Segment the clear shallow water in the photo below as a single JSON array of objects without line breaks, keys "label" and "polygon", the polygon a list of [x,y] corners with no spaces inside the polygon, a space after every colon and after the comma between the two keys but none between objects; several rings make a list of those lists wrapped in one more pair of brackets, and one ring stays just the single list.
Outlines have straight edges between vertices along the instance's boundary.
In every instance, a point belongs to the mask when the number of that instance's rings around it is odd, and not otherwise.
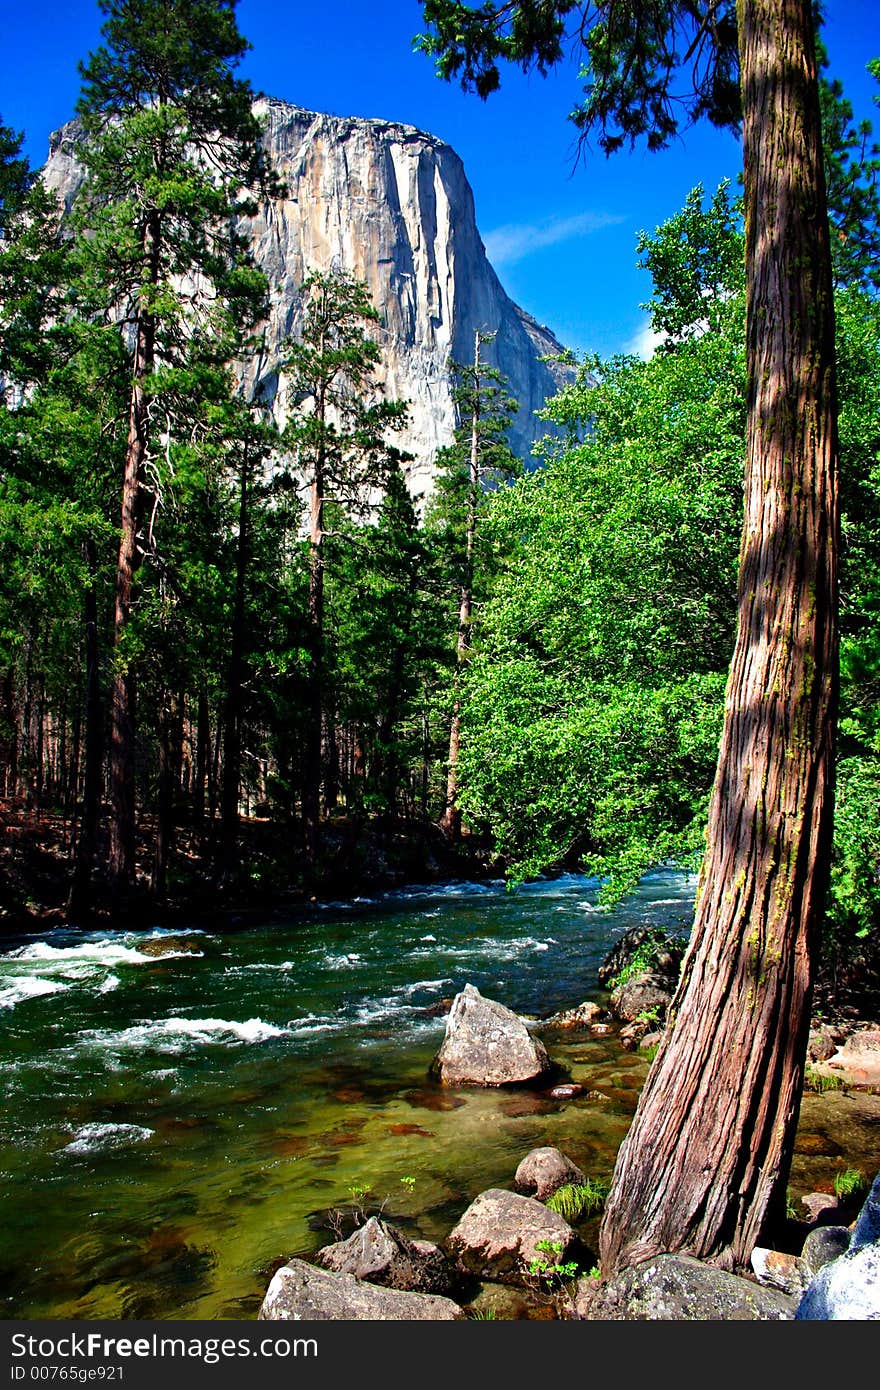
[{"label": "clear shallow water", "polygon": [[351,1205],[353,1188],[414,1233],[441,1239],[480,1189],[511,1183],[516,1164],[535,1144],[556,1143],[592,1175],[609,1175],[645,1073],[645,1063],[608,1039],[548,1037],[551,1053],[579,1083],[604,1091],[607,1101],[556,1101],[532,1093],[442,1089],[427,1078],[428,1065],[444,1034],[442,1003],[468,983],[522,1013],[541,1017],[596,994],[596,969],[613,940],[636,921],[682,926],[692,914],[693,881],[670,871],[649,875],[635,896],[610,913],[596,907],[597,881],[569,876],[506,893],[502,885],[453,884],[322,906],[307,918],[238,931],[62,932],[4,941],[0,957],[0,1080],[4,1114],[0,1155],[0,1316],[40,1318],[237,1318],[255,1315],[273,1268],[293,1254],[309,1254],[331,1237],[326,1212]]}]

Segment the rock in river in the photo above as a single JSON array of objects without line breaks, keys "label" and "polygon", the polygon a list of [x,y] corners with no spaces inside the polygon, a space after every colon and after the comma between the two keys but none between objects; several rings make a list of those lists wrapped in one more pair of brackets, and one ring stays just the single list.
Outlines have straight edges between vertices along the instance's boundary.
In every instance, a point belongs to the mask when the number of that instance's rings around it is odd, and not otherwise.
[{"label": "rock in river", "polygon": [[480,1194],[464,1213],[448,1239],[447,1245],[462,1270],[481,1278],[503,1283],[522,1283],[533,1260],[542,1260],[547,1264],[566,1263],[579,1246],[576,1234],[563,1218],[536,1200],[501,1189],[490,1189]]},{"label": "rock in river", "polygon": [[430,1242],[411,1240],[393,1226],[374,1215],[347,1240],[324,1247],[318,1253],[316,1261],[326,1269],[339,1273],[346,1273],[371,1283],[406,1291],[435,1294],[451,1292],[455,1282],[455,1273],[441,1250]]},{"label": "rock in river", "polygon": [[447,1021],[444,1041],[432,1064],[432,1069],[446,1085],[500,1086],[534,1081],[552,1070],[552,1063],[542,1042],[532,1037],[523,1021],[515,1014],[497,1002],[484,998],[473,985],[467,984],[454,1000]]},{"label": "rock in river", "polygon": [[454,1320],[464,1316],[459,1306],[446,1298],[385,1288],[362,1281],[352,1275],[325,1271],[295,1258],[277,1271],[269,1286],[258,1316],[262,1320]]}]

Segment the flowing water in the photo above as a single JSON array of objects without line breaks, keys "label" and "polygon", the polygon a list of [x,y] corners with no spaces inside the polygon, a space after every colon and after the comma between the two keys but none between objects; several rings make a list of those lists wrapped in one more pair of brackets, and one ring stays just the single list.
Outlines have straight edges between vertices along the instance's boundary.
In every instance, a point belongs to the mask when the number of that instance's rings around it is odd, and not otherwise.
[{"label": "flowing water", "polygon": [[[446,1089],[429,1080],[427,1068],[444,1032],[443,1002],[468,983],[521,1013],[539,1017],[596,995],[596,969],[613,940],[637,921],[683,926],[692,912],[693,881],[665,870],[649,876],[634,896],[611,913],[597,907],[597,881],[570,876],[506,892],[501,884],[453,884],[322,906],[306,917],[245,929],[135,933],[63,931],[6,941],[0,959],[0,1045],[4,1120],[0,1144],[0,1293],[6,1318],[240,1318],[254,1316],[273,1270],[285,1257],[313,1254],[353,1205],[383,1211],[411,1233],[440,1240],[480,1189],[510,1184],[518,1161],[536,1144],[556,1143],[591,1175],[608,1177],[647,1067],[610,1037],[548,1035],[551,1053],[577,1081],[606,1099],[553,1100],[545,1093]],[[820,1139],[812,1160],[837,1161]]]}]

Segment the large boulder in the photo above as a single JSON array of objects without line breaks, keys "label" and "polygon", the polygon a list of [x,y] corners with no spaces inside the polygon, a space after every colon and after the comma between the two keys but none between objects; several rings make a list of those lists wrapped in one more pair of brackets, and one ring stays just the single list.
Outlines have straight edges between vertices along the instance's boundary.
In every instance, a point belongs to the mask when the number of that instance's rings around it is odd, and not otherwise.
[{"label": "large boulder", "polygon": [[542,1041],[532,1037],[522,1020],[515,1014],[497,1002],[484,998],[473,985],[467,984],[454,1000],[447,1019],[445,1038],[432,1064],[432,1070],[444,1084],[453,1085],[501,1086],[534,1081],[552,1071],[552,1064]]},{"label": "large boulder", "polygon": [[515,1173],[515,1186],[522,1192],[532,1195],[540,1202],[545,1202],[560,1188],[569,1184],[584,1184],[585,1176],[581,1169],[557,1148],[548,1146],[532,1150],[520,1163]]},{"label": "large boulder", "polygon": [[454,1288],[455,1273],[442,1251],[435,1245],[425,1241],[411,1240],[393,1226],[374,1216],[344,1241],[322,1248],[315,1258],[323,1268],[339,1273],[346,1273],[371,1283],[401,1290],[431,1294],[447,1294]]},{"label": "large boulder", "polygon": [[464,1316],[460,1307],[447,1298],[386,1288],[362,1281],[349,1274],[328,1272],[295,1258],[277,1271],[269,1286],[258,1316],[262,1320],[455,1320]]},{"label": "large boulder", "polygon": [[663,1023],[678,982],[681,963],[687,943],[683,938],[666,934],[657,928],[642,926],[630,929],[623,935],[604,959],[598,971],[599,984],[611,991],[610,1007],[615,1016],[627,1023],[640,1022],[646,1030],[650,1023]]},{"label": "large boulder", "polygon": [[880,1174],[878,1174],[853,1229],[848,1250],[823,1266],[809,1284],[797,1309],[797,1320],[880,1320]]},{"label": "large boulder", "polygon": [[448,1238],[447,1247],[462,1271],[477,1277],[503,1283],[520,1283],[528,1274],[533,1261],[542,1261],[548,1266],[566,1263],[576,1254],[579,1244],[576,1234],[564,1219],[536,1200],[501,1189],[490,1189],[480,1194],[465,1212]]},{"label": "large boulder", "polygon": [[630,929],[623,934],[604,958],[597,972],[598,982],[603,989],[614,989],[621,976],[652,972],[669,978],[674,984],[677,980],[687,942],[685,938],[667,934],[657,927],[639,926]]},{"label": "large boulder", "polygon": [[665,1019],[676,983],[672,978],[652,971],[647,971],[632,976],[612,992],[610,1002],[612,1010],[616,1017],[630,1024],[640,1022],[646,1031],[651,1023],[658,1023]]},{"label": "large boulder", "polygon": [[589,1320],[657,1320],[680,1321],[727,1320],[791,1320],[794,1316],[797,1301],[780,1292],[710,1266],[688,1256],[661,1255],[606,1282],[585,1278],[580,1281],[572,1312],[573,1317]]}]

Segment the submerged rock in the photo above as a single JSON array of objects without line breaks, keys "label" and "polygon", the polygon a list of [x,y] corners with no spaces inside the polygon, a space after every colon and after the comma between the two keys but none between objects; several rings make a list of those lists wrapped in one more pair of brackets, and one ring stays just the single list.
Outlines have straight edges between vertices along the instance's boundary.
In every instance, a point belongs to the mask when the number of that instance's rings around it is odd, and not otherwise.
[{"label": "submerged rock", "polygon": [[258,1315],[260,1320],[455,1320],[464,1316],[460,1307],[447,1298],[386,1288],[360,1280],[350,1274],[328,1272],[300,1260],[292,1260],[277,1271],[270,1284]]},{"label": "submerged rock", "polygon": [[344,1241],[322,1248],[315,1259],[323,1268],[339,1273],[349,1274],[367,1282],[406,1291],[434,1294],[447,1294],[455,1285],[455,1273],[442,1251],[430,1242],[410,1239],[392,1225],[374,1216]]},{"label": "submerged rock", "polygon": [[[463,1272],[500,1283],[520,1283],[528,1276],[531,1263],[537,1259],[549,1265],[565,1263],[579,1247],[576,1234],[564,1219],[537,1200],[500,1189],[490,1189],[479,1195],[465,1212],[448,1238],[447,1247]],[[554,1249],[540,1248],[548,1243]]]},{"label": "submerged rock", "polygon": [[705,1264],[689,1256],[661,1255],[606,1282],[587,1278],[580,1280],[573,1310],[573,1317],[588,1320],[666,1320],[670,1321],[723,1320],[791,1320],[794,1316],[796,1301],[783,1293]]},{"label": "submerged rock", "polygon": [[514,1013],[497,1002],[484,998],[473,985],[467,984],[455,998],[447,1020],[445,1038],[432,1064],[432,1070],[447,1085],[501,1086],[534,1081],[552,1071],[552,1063],[542,1042],[531,1035],[522,1020]]},{"label": "submerged rock", "polygon": [[533,1195],[539,1202],[544,1202],[563,1186],[570,1184],[584,1184],[585,1176],[581,1169],[557,1148],[549,1146],[534,1149],[520,1162],[515,1175],[515,1184],[518,1190]]}]

